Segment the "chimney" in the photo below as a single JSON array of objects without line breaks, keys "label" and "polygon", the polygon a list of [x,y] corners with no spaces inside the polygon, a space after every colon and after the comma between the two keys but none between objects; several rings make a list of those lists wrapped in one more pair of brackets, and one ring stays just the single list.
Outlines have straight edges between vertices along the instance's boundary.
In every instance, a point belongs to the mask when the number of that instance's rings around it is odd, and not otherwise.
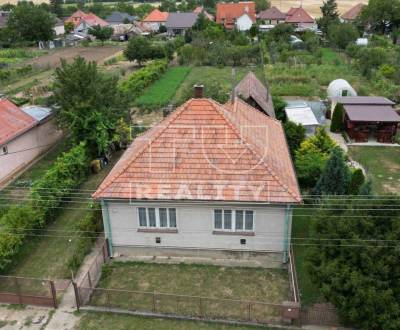
[{"label": "chimney", "polygon": [[195,86],[194,84],[194,98],[203,98],[204,85],[200,85],[196,84]]}]

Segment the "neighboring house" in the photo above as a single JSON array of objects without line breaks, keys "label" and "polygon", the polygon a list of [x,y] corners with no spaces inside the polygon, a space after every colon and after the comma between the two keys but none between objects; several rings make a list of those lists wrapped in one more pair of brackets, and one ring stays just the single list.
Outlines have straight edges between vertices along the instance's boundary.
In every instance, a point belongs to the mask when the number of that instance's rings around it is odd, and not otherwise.
[{"label": "neighboring house", "polygon": [[34,161],[39,156],[53,146],[62,135],[61,131],[57,129],[51,113],[49,109],[35,106],[20,108],[6,99],[0,99],[0,182],[4,183],[20,172]]},{"label": "neighboring house", "polygon": [[286,14],[281,12],[278,8],[274,7],[272,7],[268,9],[260,12],[257,16],[258,19],[264,24],[270,25],[274,25],[274,26],[280,23],[285,23],[286,18]]},{"label": "neighboring house", "polygon": [[339,97],[332,100],[334,110],[337,104],[342,104],[344,111],[344,122],[345,130],[351,139],[357,142],[363,142],[374,141],[382,143],[394,143],[394,140],[400,120],[400,116],[396,112],[393,107],[395,103],[383,97],[353,96],[349,96],[345,97]]},{"label": "neighboring house", "polygon": [[143,35],[144,31],[143,30],[139,25],[139,24],[135,22],[136,23],[130,24],[122,24],[114,25],[113,28],[113,33],[112,40],[121,41],[125,41],[129,39],[130,37],[138,35]]},{"label": "neighboring house", "polygon": [[202,98],[202,86],[196,86],[196,98],[192,98],[134,141],[93,195],[96,200],[101,201],[105,232],[112,255],[137,256],[158,256],[200,258],[211,258],[215,261],[233,259],[257,262],[263,266],[281,266],[287,259],[291,235],[292,206],[301,202],[301,197],[281,122],[266,116],[237,97],[228,108],[210,99]]},{"label": "neighboring house", "polygon": [[299,30],[312,29],[316,29],[317,27],[316,23],[313,17],[304,10],[304,8],[300,7],[296,8],[292,7],[288,12],[286,16],[285,22],[292,25],[297,29]]},{"label": "neighboring house", "polygon": [[55,26],[53,28],[54,32],[56,36],[64,35],[65,34],[65,30],[64,23],[62,20],[57,18]]},{"label": "neighboring house", "polygon": [[261,111],[265,114],[275,119],[275,113],[272,98],[266,86],[261,83],[253,72],[249,72],[239,83],[234,90],[235,95],[241,98],[250,105],[255,108]]},{"label": "neighboring house", "polygon": [[202,6],[199,6],[195,8],[193,12],[197,14],[201,14],[201,13],[205,15],[205,16],[208,20],[212,21],[214,20],[214,16],[208,13]]},{"label": "neighboring house", "polygon": [[68,22],[72,22],[74,25],[74,33],[79,33],[84,35],[88,35],[88,33],[91,27],[97,26],[97,25],[102,27],[109,26],[109,23],[92,13],[87,14],[80,10],[79,10],[75,12],[75,13],[65,20],[66,24]]},{"label": "neighboring house", "polygon": [[129,24],[132,23],[137,20],[137,17],[129,15],[128,13],[118,12],[120,11],[115,11],[105,18],[106,23],[107,22],[113,27],[117,25],[125,24]]},{"label": "neighboring house", "polygon": [[168,18],[165,25],[167,29],[167,34],[170,36],[183,35],[185,34],[187,30],[191,29],[196,22],[198,17],[198,14],[193,12],[185,13],[175,12],[177,13],[169,13]]},{"label": "neighboring house", "polygon": [[342,15],[341,18],[343,22],[347,23],[351,23],[355,21],[360,14],[362,10],[366,5],[361,3],[359,3],[353,7]]},{"label": "neighboring house", "polygon": [[9,13],[11,12],[7,11],[0,10],[0,29],[6,27],[9,15],[11,14]]},{"label": "neighboring house", "polygon": [[159,30],[161,26],[165,25],[168,18],[169,14],[168,12],[162,12],[158,9],[155,9],[143,19],[142,22],[143,23],[153,31],[157,31]]},{"label": "neighboring house", "polygon": [[250,29],[252,25],[256,23],[256,11],[255,2],[251,1],[246,2],[230,3],[217,3],[216,12],[216,21],[218,24],[222,24],[228,29],[232,29],[236,28],[240,31],[245,31]]}]

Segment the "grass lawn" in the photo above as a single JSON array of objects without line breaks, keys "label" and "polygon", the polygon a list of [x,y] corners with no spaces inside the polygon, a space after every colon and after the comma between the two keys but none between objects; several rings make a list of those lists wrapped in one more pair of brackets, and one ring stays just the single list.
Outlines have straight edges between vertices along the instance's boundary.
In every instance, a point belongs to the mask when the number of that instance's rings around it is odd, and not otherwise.
[{"label": "grass lawn", "polygon": [[299,64],[277,63],[273,65],[266,65],[265,70],[265,74],[271,88],[272,95],[277,96],[298,96],[310,98],[325,98],[328,85],[334,80],[340,78],[347,80],[361,95],[366,95],[373,94],[374,89],[371,85],[358,71],[353,65],[347,63],[344,55],[340,54],[329,48],[321,48],[322,55],[319,64],[316,57],[311,64]]},{"label": "grass lawn", "polygon": [[[232,67],[221,67],[200,66],[196,67],[193,67],[180,87],[177,91],[173,99],[173,103],[176,105],[180,105],[193,95],[193,85],[198,84],[203,84],[205,88],[205,96],[208,97],[215,96],[215,94],[224,95],[227,100],[232,89]],[[257,76],[261,79],[263,74],[261,68],[255,66],[253,67],[241,67],[235,68],[236,74],[235,85],[251,70],[255,72]],[[217,85],[219,89],[218,91],[214,90]]]},{"label": "grass lawn", "polygon": [[400,193],[400,148],[392,147],[380,147],[358,146],[349,146],[349,153],[351,158],[363,165],[372,181],[373,189],[376,194]]},{"label": "grass lawn", "polygon": [[[157,312],[187,315],[200,315],[205,314],[211,317],[229,317],[233,319],[247,319],[248,304],[239,302],[228,302],[219,300],[205,299],[201,302],[199,298],[158,295],[153,302],[153,292],[159,293],[225,299],[231,299],[280,304],[290,297],[287,270],[235,267],[225,267],[208,265],[164,264],[137,262],[112,262],[103,268],[102,277],[98,285],[99,288],[108,288],[131,291],[117,291],[109,294],[101,290],[96,291],[92,297],[91,304],[99,306],[111,306],[124,309],[147,311],[152,311],[155,303]],[[252,319],[262,320],[266,322],[272,317],[280,317],[280,308],[257,304],[252,304]]]},{"label": "grass lawn", "polygon": [[[296,242],[302,242],[299,240],[293,240],[293,248],[294,252],[300,292],[301,300],[302,305],[308,306],[322,301],[322,298],[319,292],[319,290],[311,280],[309,275],[306,269],[305,262],[306,253],[309,246],[296,245]],[[292,237],[297,238],[310,237],[309,230],[312,219],[312,210],[303,210],[300,208],[295,208],[293,216],[293,222]]]},{"label": "grass lawn", "polygon": [[[23,248],[8,272],[9,275],[13,275],[38,278],[61,279],[70,279],[71,273],[67,264],[77,247],[78,239],[67,235],[61,231],[76,230],[75,226],[76,222],[84,218],[86,214],[90,211],[85,204],[75,202],[64,204],[65,208],[60,210],[58,215],[53,222],[46,227],[47,233],[53,237],[47,236],[28,239]],[[91,174],[85,182],[80,187],[81,191],[86,193],[86,197],[90,197],[90,191],[94,191],[115,164],[121,154],[119,153],[114,156],[110,165],[98,174]],[[46,230],[42,234],[46,235]],[[54,235],[63,237],[55,237]]]},{"label": "grass lawn", "polygon": [[142,95],[135,101],[135,105],[142,108],[151,108],[151,109],[163,107],[167,105],[175,94],[177,90],[187,76],[191,69],[190,67],[180,66],[169,68],[163,76],[148,88],[144,91]]},{"label": "grass lawn", "polygon": [[93,330],[102,329],[125,330],[136,329],[140,330],[144,329],[171,330],[229,330],[227,329],[237,330],[256,329],[255,327],[245,326],[224,325],[222,324],[201,322],[154,318],[148,318],[136,316],[118,314],[104,313],[86,312],[75,330]]}]

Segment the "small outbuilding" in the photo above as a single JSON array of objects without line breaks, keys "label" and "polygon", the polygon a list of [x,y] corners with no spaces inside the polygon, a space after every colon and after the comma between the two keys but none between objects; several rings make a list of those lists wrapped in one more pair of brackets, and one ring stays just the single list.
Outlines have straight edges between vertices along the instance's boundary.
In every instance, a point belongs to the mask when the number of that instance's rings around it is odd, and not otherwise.
[{"label": "small outbuilding", "polygon": [[357,92],[354,89],[346,80],[342,79],[336,79],[330,83],[327,90],[328,98],[332,99],[335,98],[349,96],[357,96]]},{"label": "small outbuilding", "polygon": [[308,134],[314,134],[316,129],[320,124],[311,108],[307,103],[303,102],[299,102],[298,104],[293,104],[285,107],[285,112],[288,120],[297,124],[301,124],[306,130]]},{"label": "small outbuilding", "polygon": [[[400,117],[393,108],[394,103],[386,98],[382,97],[373,97],[363,96],[361,97],[340,97],[335,100],[335,103],[343,107],[343,114],[344,128],[350,138],[356,142],[362,142],[375,141],[381,143],[394,143],[394,138],[396,134],[398,126],[400,122]],[[336,107],[334,111],[338,111]]]}]

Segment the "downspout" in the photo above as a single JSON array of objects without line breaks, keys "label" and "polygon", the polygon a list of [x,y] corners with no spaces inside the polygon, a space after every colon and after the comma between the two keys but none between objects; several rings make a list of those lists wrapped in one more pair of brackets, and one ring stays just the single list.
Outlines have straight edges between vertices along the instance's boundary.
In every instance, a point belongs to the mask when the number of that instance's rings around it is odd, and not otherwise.
[{"label": "downspout", "polygon": [[102,209],[103,223],[105,235],[105,237],[108,241],[108,245],[109,251],[111,258],[113,255],[113,250],[112,235],[110,221],[108,205],[103,199],[101,202]]},{"label": "downspout", "polygon": [[287,205],[285,209],[284,231],[284,238],[283,259],[283,263],[287,263],[289,259],[289,253],[290,239],[289,237],[290,235],[289,231],[291,226],[290,225],[292,209],[291,205]]}]

